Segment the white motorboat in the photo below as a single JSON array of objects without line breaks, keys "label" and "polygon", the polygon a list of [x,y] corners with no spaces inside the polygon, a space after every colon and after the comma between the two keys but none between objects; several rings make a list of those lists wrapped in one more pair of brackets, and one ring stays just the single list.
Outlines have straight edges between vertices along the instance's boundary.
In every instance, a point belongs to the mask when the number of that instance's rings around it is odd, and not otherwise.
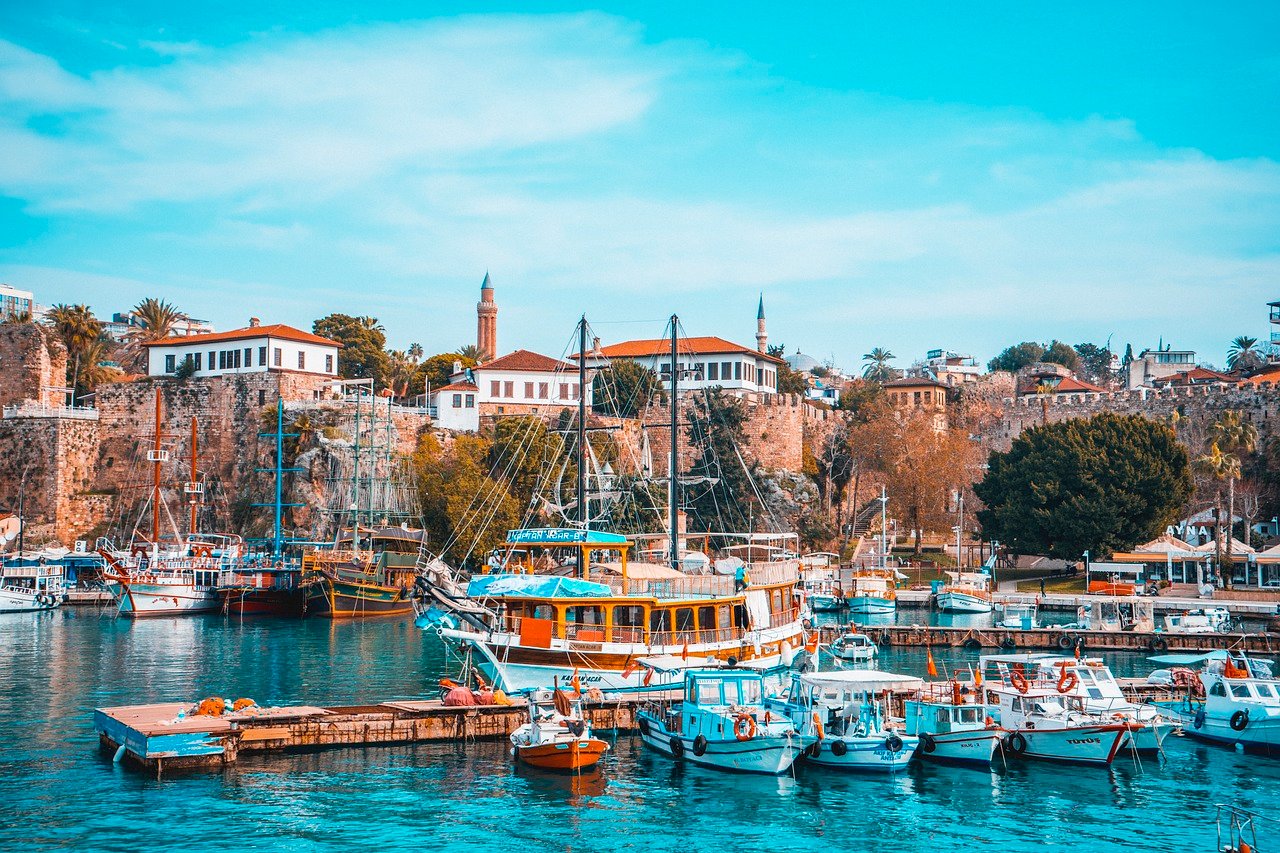
[{"label": "white motorboat", "polygon": [[766,702],[769,708],[787,717],[811,743],[806,754],[808,763],[841,769],[891,771],[905,768],[915,753],[919,739],[893,725],[881,694],[885,692],[919,690],[921,679],[874,670],[843,671],[793,674],[790,686],[783,696]]},{"label": "white motorboat", "polygon": [[1017,681],[1039,689],[1051,689],[1060,695],[1078,699],[1086,712],[1114,720],[1122,720],[1135,724],[1132,747],[1145,754],[1157,753],[1162,746],[1165,737],[1175,726],[1164,708],[1148,703],[1133,703],[1123,692],[1109,668],[1100,658],[1077,658],[1044,653],[982,655],[979,660],[985,683],[991,687],[1005,686],[1013,687]]},{"label": "white motorboat", "polygon": [[949,613],[968,613],[975,614],[990,613],[993,608],[991,590],[991,576],[984,572],[959,572],[947,571],[948,582],[939,587],[935,594],[935,604],[939,611]]},{"label": "white motorboat", "polygon": [[1178,614],[1166,614],[1162,619],[1165,632],[1175,634],[1197,634],[1230,633],[1233,628],[1231,613],[1228,609],[1221,607],[1215,607],[1188,611]]},{"label": "white motorboat", "polygon": [[891,569],[865,569],[855,572],[851,580],[851,588],[844,598],[851,615],[860,616],[882,616],[891,615],[896,612],[896,573]]},{"label": "white motorboat", "polygon": [[996,627],[1012,630],[1030,630],[1042,627],[1038,619],[1038,607],[1034,601],[1018,601],[1006,600],[995,604],[996,614],[995,623]]},{"label": "white motorboat", "polygon": [[917,755],[926,760],[948,763],[989,765],[1004,733],[995,720],[999,710],[984,703],[975,691],[971,691],[956,679],[951,681],[925,684],[920,694],[904,703],[906,732],[919,738]]},{"label": "white motorboat", "polygon": [[715,769],[776,775],[785,772],[817,737],[798,732],[791,719],[782,714],[772,712],[764,705],[764,687],[761,673],[749,669],[726,667],[710,667],[685,670],[683,700],[669,707],[653,706],[640,711],[637,718],[642,740],[646,745],[676,760]]},{"label": "white motorboat", "polygon": [[1141,728],[1141,724],[1090,713],[1085,710],[1083,701],[1077,697],[1060,693],[1053,688],[1032,687],[1020,676],[1013,679],[1014,686],[998,686],[987,690],[996,699],[1001,727],[1009,733],[1002,739],[1005,752],[1016,757],[1048,761],[1109,766],[1126,744],[1131,743],[1131,734]]},{"label": "white motorboat", "polygon": [[831,643],[829,649],[834,658],[847,662],[864,663],[869,662],[876,658],[878,651],[876,644],[865,634],[851,632],[844,634]]},{"label": "white motorboat", "polygon": [[1203,698],[1196,699],[1201,690],[1195,689],[1183,700],[1167,703],[1166,707],[1180,719],[1187,734],[1206,741],[1239,746],[1246,751],[1280,757],[1280,679],[1275,678],[1269,662],[1244,656],[1238,653],[1215,652],[1204,655],[1170,655],[1151,658],[1155,662],[1183,664],[1197,660],[1206,662],[1204,668],[1199,674],[1196,688],[1203,687]]},{"label": "white motorboat", "polygon": [[0,566],[0,613],[35,612],[51,610],[61,605],[65,599],[66,591],[64,566],[54,563],[47,564],[38,562],[29,564],[25,561],[12,560]]}]

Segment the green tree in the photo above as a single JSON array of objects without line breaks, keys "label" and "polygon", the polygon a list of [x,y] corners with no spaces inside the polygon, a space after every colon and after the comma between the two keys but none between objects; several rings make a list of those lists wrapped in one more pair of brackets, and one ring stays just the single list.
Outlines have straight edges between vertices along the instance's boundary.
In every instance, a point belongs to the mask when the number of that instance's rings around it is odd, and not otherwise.
[{"label": "green tree", "polygon": [[1232,341],[1228,350],[1227,363],[1227,369],[1247,374],[1256,371],[1264,364],[1258,348],[1258,339],[1247,336],[1239,336]]},{"label": "green tree", "polygon": [[423,388],[428,381],[433,390],[447,385],[454,370],[455,363],[465,369],[477,366],[477,361],[458,352],[450,352],[433,355],[420,363],[416,370],[413,385],[415,389]]},{"label": "green tree", "polygon": [[882,384],[894,378],[894,371],[890,363],[896,356],[886,348],[876,347],[869,352],[863,355],[862,359],[865,363],[863,371],[863,379]]},{"label": "green tree", "polygon": [[740,457],[738,449],[745,445],[746,409],[740,400],[724,393],[718,388],[712,388],[691,396],[685,413],[688,421],[687,435],[697,455],[687,474],[691,482],[681,488],[682,501],[691,517],[690,529],[720,532],[747,529],[752,515],[751,506],[755,499],[752,481],[755,472],[744,468],[744,456]]},{"label": "green tree", "polygon": [[386,340],[384,331],[375,318],[367,317],[356,317],[335,313],[314,321],[313,333],[344,345],[338,357],[339,376],[346,379],[373,379],[376,388],[387,387],[390,368],[390,360],[385,350]]},{"label": "green tree", "polygon": [[661,383],[656,373],[648,367],[627,359],[619,359],[597,373],[592,384],[592,402],[594,411],[600,414],[614,417],[637,418],[645,411],[653,400],[663,398]]},{"label": "green tree", "polygon": [[483,359],[484,353],[476,344],[467,344],[458,348],[457,354],[464,359],[469,360],[474,364],[479,364]]},{"label": "green tree", "polygon": [[187,315],[166,301],[149,297],[139,302],[130,312],[134,323],[124,337],[124,347],[121,354],[122,365],[134,372],[145,372],[147,368],[146,344],[173,336],[180,322],[187,319]]},{"label": "green tree", "polygon": [[502,544],[508,529],[520,526],[522,504],[511,495],[505,484],[486,475],[487,459],[491,449],[489,440],[476,436],[457,436],[447,450],[430,434],[424,436],[413,459],[413,468],[416,473],[424,523],[435,549],[454,564],[469,569],[476,568],[486,553]]},{"label": "green tree", "polygon": [[1007,348],[994,358],[988,362],[988,370],[993,371],[1004,371],[1015,373],[1025,367],[1041,360],[1045,353],[1045,346],[1035,342],[1025,341]]},{"label": "green tree", "polygon": [[46,313],[45,320],[56,332],[66,347],[70,358],[68,366],[67,383],[76,388],[77,395],[86,391],[81,386],[81,365],[86,353],[98,340],[102,334],[102,324],[87,305],[54,304]]},{"label": "green tree", "polygon": [[777,392],[781,394],[794,394],[803,395],[807,392],[808,384],[803,374],[793,369],[785,360],[785,345],[778,344],[766,347],[767,354],[781,360],[776,364],[777,386]]},{"label": "green tree", "polygon": [[1160,534],[1177,516],[1194,491],[1187,451],[1169,426],[1141,417],[1103,413],[1087,419],[1073,419],[1025,430],[1013,443],[1009,451],[992,453],[986,475],[973,491],[986,506],[976,514],[986,537],[999,540],[1018,553],[1041,554],[1075,560],[1085,551],[1102,558],[1117,550],[1127,550]]},{"label": "green tree", "polygon": [[855,419],[863,418],[872,406],[884,398],[884,388],[879,382],[862,379],[854,379],[849,382],[841,392],[836,408],[849,413]]},{"label": "green tree", "polygon": [[1058,340],[1053,340],[1045,349],[1041,358],[1042,362],[1059,364],[1074,372],[1080,369],[1081,359],[1075,348]]},{"label": "green tree", "polygon": [[1109,349],[1092,343],[1082,343],[1075,345],[1074,349],[1078,356],[1079,364],[1078,370],[1090,381],[1099,384],[1105,385],[1110,383],[1112,378],[1111,364],[1113,355]]},{"label": "green tree", "polygon": [[100,335],[86,347],[81,356],[75,381],[78,393],[90,393],[96,391],[99,385],[120,380],[124,375],[114,361],[115,344],[104,335]]},{"label": "green tree", "polygon": [[417,373],[417,365],[405,351],[392,351],[387,354],[387,384],[395,397],[404,397],[416,388],[413,381]]}]

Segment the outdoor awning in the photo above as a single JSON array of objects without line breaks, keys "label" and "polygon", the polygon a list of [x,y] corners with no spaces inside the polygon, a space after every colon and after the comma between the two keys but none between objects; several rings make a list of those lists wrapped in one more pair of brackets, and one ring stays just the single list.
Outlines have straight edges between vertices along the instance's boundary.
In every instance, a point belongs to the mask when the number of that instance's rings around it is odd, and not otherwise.
[{"label": "outdoor awning", "polygon": [[876,693],[887,690],[896,692],[918,690],[923,687],[923,681],[919,678],[876,670],[845,670],[803,674],[800,679],[803,684],[820,688],[871,693]]}]

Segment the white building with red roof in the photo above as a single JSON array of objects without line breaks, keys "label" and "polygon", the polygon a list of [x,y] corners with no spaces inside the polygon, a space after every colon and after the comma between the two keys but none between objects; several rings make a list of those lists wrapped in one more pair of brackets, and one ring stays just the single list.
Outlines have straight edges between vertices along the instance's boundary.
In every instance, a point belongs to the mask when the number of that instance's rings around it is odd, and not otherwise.
[{"label": "white building with red roof", "polygon": [[[449,385],[431,391],[431,405],[435,412],[435,423],[442,428],[461,431],[478,431],[482,420],[512,415],[549,415],[569,407],[577,408],[580,392],[578,365],[525,350],[519,350],[451,376]],[[591,406],[591,390],[588,382],[586,403]]]},{"label": "white building with red roof", "polygon": [[468,375],[464,374],[446,386],[431,389],[429,405],[435,426],[452,431],[477,431],[479,427],[478,388]]},{"label": "white building with red roof", "polygon": [[[717,387],[734,394],[777,394],[777,367],[784,362],[775,356],[713,336],[679,338],[677,342],[676,368],[679,372],[679,389],[694,390]],[[588,354],[589,364],[595,365],[622,359],[634,361],[654,371],[662,381],[663,387],[669,389],[672,368],[671,345],[667,338],[629,341],[600,347]]]},{"label": "white building with red roof", "polygon": [[193,364],[192,377],[213,377],[247,373],[287,371],[336,377],[338,368],[338,352],[342,345],[332,340],[282,324],[262,325],[257,318],[251,318],[249,327],[222,332],[171,337],[144,344],[148,352],[148,374],[152,376],[172,375],[189,359]]}]

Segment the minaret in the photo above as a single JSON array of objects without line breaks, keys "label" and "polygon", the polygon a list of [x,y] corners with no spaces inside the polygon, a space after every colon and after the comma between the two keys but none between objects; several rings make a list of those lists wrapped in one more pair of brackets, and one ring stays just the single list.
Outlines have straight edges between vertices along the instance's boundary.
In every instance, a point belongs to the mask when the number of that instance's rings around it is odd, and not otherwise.
[{"label": "minaret", "polygon": [[761,292],[757,316],[757,330],[756,334],[757,348],[760,353],[767,353],[767,341],[768,337],[766,329],[766,322],[763,304],[763,296]]},{"label": "minaret", "polygon": [[481,289],[481,299],[477,306],[477,348],[481,354],[481,360],[485,362],[493,360],[497,353],[497,315],[498,311],[489,274],[486,272]]}]

